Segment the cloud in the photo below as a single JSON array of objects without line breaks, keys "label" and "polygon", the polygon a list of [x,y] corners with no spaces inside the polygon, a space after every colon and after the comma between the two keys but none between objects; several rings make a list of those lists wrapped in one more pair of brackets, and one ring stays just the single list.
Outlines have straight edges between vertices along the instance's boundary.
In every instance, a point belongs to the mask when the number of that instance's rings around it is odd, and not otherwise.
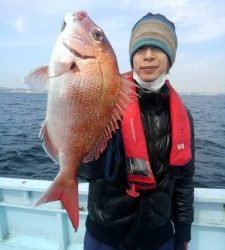
[{"label": "cloud", "polygon": [[[66,0],[55,4],[54,0],[43,1],[37,1],[30,4],[30,0],[20,0],[22,1],[11,0],[10,2],[5,0],[3,6],[4,13],[8,13],[11,17],[16,15],[19,10],[23,17],[18,18],[16,25],[18,32],[22,33],[26,31],[26,24],[25,15],[29,20],[34,14],[34,18],[40,17],[47,18],[53,17],[63,18],[65,13],[64,12],[83,9],[87,11],[93,19],[97,21],[103,17],[107,17],[109,20],[116,16],[117,18],[114,28],[118,26],[118,24],[126,22],[123,29],[129,29],[137,19],[148,12],[161,13],[165,15],[170,19],[175,22],[180,44],[181,43],[198,43],[225,36],[225,17],[224,13],[225,5],[225,0],[220,0],[216,1],[212,0],[173,0],[175,1],[167,0],[150,0],[136,0],[134,5],[134,0],[121,0],[119,6],[117,1],[109,0],[106,5],[104,0],[90,0],[82,1]],[[0,14],[3,14],[1,9]]]},{"label": "cloud", "polygon": [[201,0],[197,1],[193,0],[178,0],[174,1],[168,0],[151,0],[151,2],[148,0],[136,0],[136,4],[134,6],[132,0],[126,0],[123,6],[125,8],[133,6],[137,12],[142,11],[156,13],[160,13],[165,15],[175,23],[178,35],[180,37],[179,41],[182,43],[197,43],[225,36],[225,17],[224,13],[225,5],[225,0],[220,0],[216,1],[210,0],[205,1]]},{"label": "cloud", "polygon": [[17,31],[21,34],[25,33],[27,31],[26,26],[26,19],[22,16],[21,16],[16,20],[15,24],[15,27]]}]

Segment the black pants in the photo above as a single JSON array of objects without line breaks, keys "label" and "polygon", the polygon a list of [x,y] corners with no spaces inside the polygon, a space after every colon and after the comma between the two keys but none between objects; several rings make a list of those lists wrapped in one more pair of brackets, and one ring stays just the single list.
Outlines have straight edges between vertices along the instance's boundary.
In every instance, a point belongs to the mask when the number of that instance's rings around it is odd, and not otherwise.
[{"label": "black pants", "polygon": [[[100,242],[95,239],[86,231],[85,235],[84,244],[84,250],[120,250],[117,248],[115,248]],[[174,240],[172,239],[166,242],[162,245],[158,247],[150,248],[148,249],[151,250],[174,250]]]}]

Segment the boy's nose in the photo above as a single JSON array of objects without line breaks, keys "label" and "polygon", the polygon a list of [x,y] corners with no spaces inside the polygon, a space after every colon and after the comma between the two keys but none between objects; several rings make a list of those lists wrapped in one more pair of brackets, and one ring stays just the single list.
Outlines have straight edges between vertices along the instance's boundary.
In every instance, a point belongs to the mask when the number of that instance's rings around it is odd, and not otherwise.
[{"label": "boy's nose", "polygon": [[152,49],[152,48],[147,47],[145,50],[145,57],[146,59],[150,59],[154,58],[154,53]]}]

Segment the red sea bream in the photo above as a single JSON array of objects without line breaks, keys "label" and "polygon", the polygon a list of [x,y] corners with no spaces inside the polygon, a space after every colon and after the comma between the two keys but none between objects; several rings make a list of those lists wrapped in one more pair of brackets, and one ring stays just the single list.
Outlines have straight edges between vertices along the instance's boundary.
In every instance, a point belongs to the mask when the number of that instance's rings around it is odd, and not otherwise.
[{"label": "red sea bream", "polygon": [[77,173],[82,162],[93,160],[98,158],[101,153],[107,147],[107,142],[111,137],[112,132],[118,128],[117,122],[122,119],[123,113],[129,101],[128,93],[130,88],[127,81],[119,72],[116,57],[112,48],[104,33],[88,16],[84,11],[66,13],[64,23],[55,45],[48,65],[36,69],[29,73],[23,80],[31,86],[39,84],[46,84],[48,91],[48,96],[46,116],[40,131],[40,137],[42,138],[44,147],[49,156],[60,166],[60,170],[48,190],[41,196],[36,205],[51,201],[60,200],[65,209],[66,209],[75,230],[78,228],[79,220],[78,188]]}]

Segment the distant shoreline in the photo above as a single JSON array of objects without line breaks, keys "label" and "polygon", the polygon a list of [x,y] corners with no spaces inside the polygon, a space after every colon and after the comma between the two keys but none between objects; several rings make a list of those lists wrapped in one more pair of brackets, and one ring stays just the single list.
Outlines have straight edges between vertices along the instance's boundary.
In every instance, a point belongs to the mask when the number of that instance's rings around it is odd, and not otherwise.
[{"label": "distant shoreline", "polygon": [[0,92],[9,93],[47,93],[47,91],[46,90],[34,89],[18,88],[14,88],[0,87]]},{"label": "distant shoreline", "polygon": [[[39,94],[47,93],[47,91],[46,90],[34,89],[18,88],[14,88],[0,87],[0,92],[11,93],[38,93],[36,94],[41,93]],[[179,92],[180,95],[190,95],[194,96],[205,95],[207,96],[208,95],[216,96],[221,95],[225,95],[225,92],[218,93],[218,92],[213,93],[212,91],[212,93],[196,92]]]}]

